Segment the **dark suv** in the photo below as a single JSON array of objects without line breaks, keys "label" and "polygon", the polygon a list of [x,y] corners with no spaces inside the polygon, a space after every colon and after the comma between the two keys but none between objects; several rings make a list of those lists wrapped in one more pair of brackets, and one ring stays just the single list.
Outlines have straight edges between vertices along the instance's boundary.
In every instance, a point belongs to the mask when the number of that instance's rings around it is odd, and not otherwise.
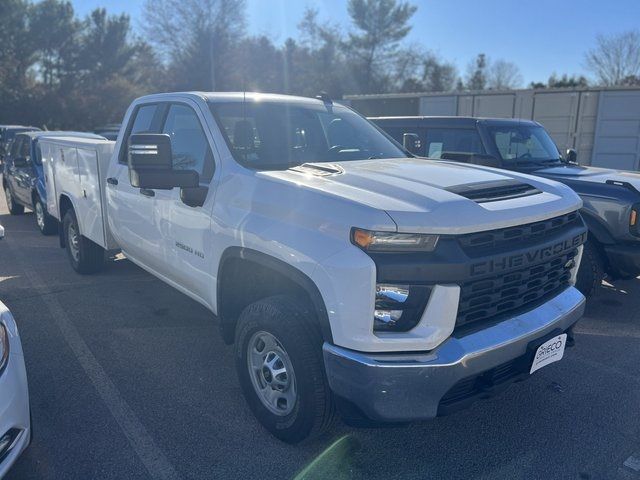
[{"label": "dark suv", "polygon": [[640,174],[631,172],[581,166],[577,164],[577,153],[571,149],[563,156],[547,132],[539,123],[527,120],[460,117],[382,117],[370,119],[416,156],[477,164],[528,173],[559,181],[569,186],[581,196],[584,204],[581,213],[589,228],[589,239],[585,246],[576,286],[586,295],[592,294],[606,273],[611,277],[634,277],[640,275]]},{"label": "dark suv", "polygon": [[25,206],[35,211],[36,223],[41,232],[46,235],[55,233],[57,229],[57,221],[47,213],[45,177],[43,166],[43,160],[38,140],[46,136],[82,137],[104,139],[98,135],[76,132],[35,131],[19,133],[15,135],[5,159],[3,167],[3,186],[9,211],[13,215],[23,214]]},{"label": "dark suv", "polygon": [[8,151],[11,142],[17,133],[32,131],[39,131],[40,129],[36,127],[15,125],[0,125],[0,164],[1,164]]}]

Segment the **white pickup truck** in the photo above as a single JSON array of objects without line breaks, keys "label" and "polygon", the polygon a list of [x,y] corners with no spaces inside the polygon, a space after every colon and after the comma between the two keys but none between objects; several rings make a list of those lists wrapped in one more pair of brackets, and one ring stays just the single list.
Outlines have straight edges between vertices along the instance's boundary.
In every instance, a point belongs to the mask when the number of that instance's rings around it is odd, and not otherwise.
[{"label": "white pickup truck", "polygon": [[327,429],[337,410],[350,419],[398,422],[429,418],[447,413],[559,359],[572,339],[571,330],[584,311],[584,298],[573,286],[587,229],[577,212],[582,202],[570,188],[546,179],[484,167],[416,159],[357,113],[326,98],[315,99],[263,94],[209,93],[171,93],[138,98],[129,108],[117,141],[53,138],[42,141],[50,213],[62,223],[60,244],[67,249],[72,266],[82,274],[101,269],[107,250],[120,250],[130,260],[208,308],[216,315],[226,342],[234,343],[238,375],[247,401],[259,421],[278,438],[294,443]]}]

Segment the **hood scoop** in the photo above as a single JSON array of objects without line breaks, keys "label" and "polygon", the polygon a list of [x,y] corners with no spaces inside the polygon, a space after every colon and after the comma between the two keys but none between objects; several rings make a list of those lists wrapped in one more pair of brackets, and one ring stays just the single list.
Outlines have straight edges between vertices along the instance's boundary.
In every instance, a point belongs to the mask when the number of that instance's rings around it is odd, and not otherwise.
[{"label": "hood scoop", "polygon": [[326,163],[305,163],[295,167],[290,168],[291,171],[295,171],[301,173],[324,177],[325,176],[335,175],[344,173],[344,169],[338,165],[334,164]]},{"label": "hood scoop", "polygon": [[452,186],[445,189],[448,191],[479,203],[483,203],[499,201],[529,196],[542,193],[540,190],[528,184],[515,180],[501,180],[467,184]]}]

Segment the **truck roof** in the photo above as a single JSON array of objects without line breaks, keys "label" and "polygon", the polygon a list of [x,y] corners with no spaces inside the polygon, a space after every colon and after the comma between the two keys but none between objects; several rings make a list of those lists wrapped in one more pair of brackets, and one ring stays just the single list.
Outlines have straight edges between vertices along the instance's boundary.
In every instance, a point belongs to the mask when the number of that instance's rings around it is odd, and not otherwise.
[{"label": "truck roof", "polygon": [[26,132],[20,132],[19,135],[24,135],[28,136],[33,139],[37,138],[50,137],[61,137],[82,138],[101,139],[105,138],[96,134],[84,132],[66,131],[28,131]]},{"label": "truck roof", "polygon": [[66,132],[60,132],[60,135],[51,135],[39,137],[50,142],[54,142],[57,144],[63,144],[84,145],[89,146],[99,144],[116,143],[111,140],[109,140],[104,137],[97,135],[88,136],[83,136],[65,135]]},{"label": "truck roof", "polygon": [[164,97],[171,96],[180,96],[201,98],[210,103],[221,102],[241,102],[244,100],[279,103],[312,104],[323,105],[323,100],[315,98],[297,96],[280,94],[249,92],[206,92],[192,91],[190,92],[178,92],[154,94],[139,98],[138,100],[160,100]]},{"label": "truck roof", "polygon": [[402,120],[413,122],[420,124],[436,124],[445,126],[464,126],[473,127],[478,123],[482,123],[488,125],[517,125],[540,126],[539,123],[531,120],[515,118],[496,118],[482,117],[460,116],[404,116],[400,117],[396,116],[390,117],[369,117],[370,120],[383,123],[387,121],[394,122]]}]

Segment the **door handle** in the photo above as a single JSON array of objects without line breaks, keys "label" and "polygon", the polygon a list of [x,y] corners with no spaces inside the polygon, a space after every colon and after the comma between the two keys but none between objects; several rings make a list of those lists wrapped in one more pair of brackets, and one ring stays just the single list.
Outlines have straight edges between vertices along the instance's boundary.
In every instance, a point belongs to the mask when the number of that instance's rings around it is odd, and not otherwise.
[{"label": "door handle", "polygon": [[150,189],[142,188],[141,187],[140,192],[143,196],[154,197],[155,195],[155,191]]},{"label": "door handle", "polygon": [[113,177],[110,177],[106,179],[107,183],[113,185],[118,185],[118,181],[117,179]]}]

